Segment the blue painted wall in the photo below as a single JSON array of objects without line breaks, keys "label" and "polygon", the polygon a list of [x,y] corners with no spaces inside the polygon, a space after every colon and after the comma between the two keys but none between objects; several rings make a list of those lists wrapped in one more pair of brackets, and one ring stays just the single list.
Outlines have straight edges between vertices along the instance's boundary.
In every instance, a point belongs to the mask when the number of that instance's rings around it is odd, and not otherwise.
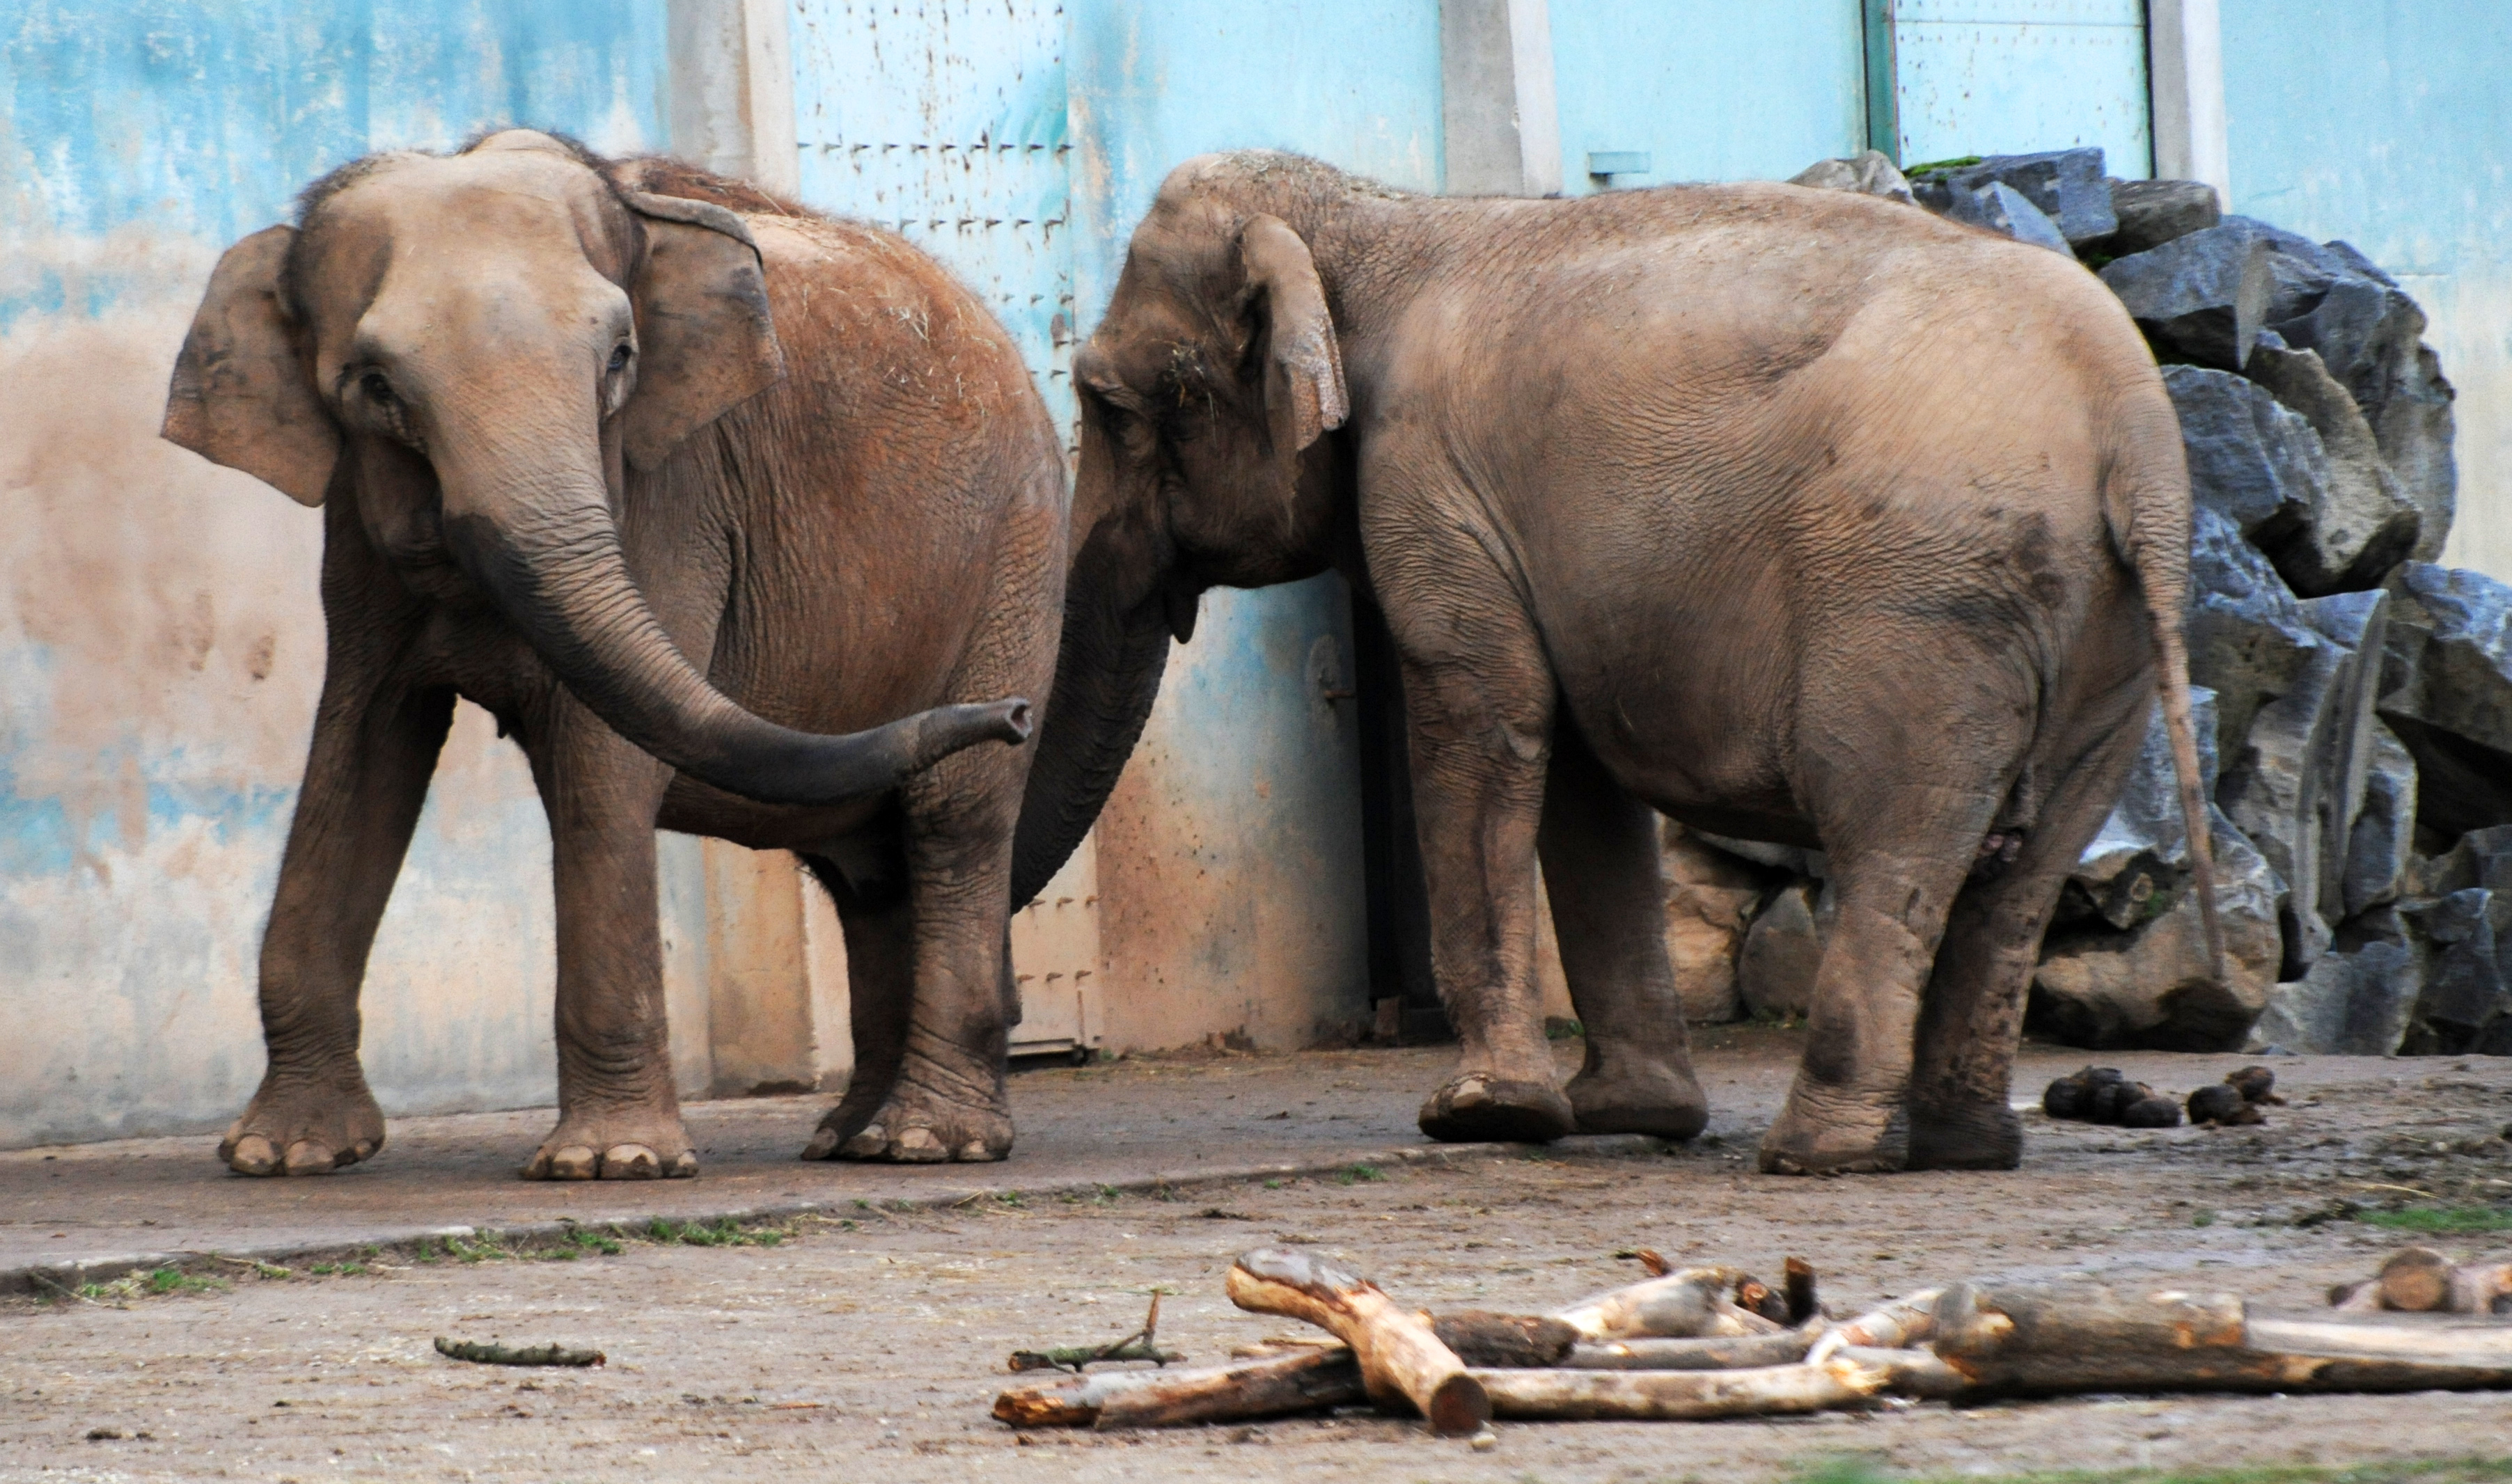
[{"label": "blue painted wall", "polygon": [[[1361,1014],[1367,999],[1356,729],[1351,707],[1318,702],[1308,670],[1320,643],[1330,645],[1344,676],[1352,674],[1348,595],[1332,575],[1289,587],[1207,595],[1197,639],[1173,652],[1160,702],[1100,829],[1101,943],[1113,975],[1108,997],[1110,1042],[1169,1046],[1236,1024],[1270,1045],[1305,1044],[1318,1017]],[[1402,187],[1435,191],[1441,180],[1437,7],[1422,0],[1247,0],[1181,6],[1155,0],[1067,0],[1075,295],[1085,333],[1106,306],[1131,233],[1169,169],[1197,153],[1249,146],[1296,150]]]},{"label": "blue painted wall", "polygon": [[[255,964],[322,668],[318,518],[269,488],[156,440],[167,374],[210,265],[234,238],[285,217],[294,192],[321,172],[377,147],[451,145],[478,129],[523,121],[564,129],[608,150],[659,147],[666,140],[663,0],[0,0],[0,1145],[219,1126],[239,1110],[261,1071]],[[546,831],[519,755],[466,707],[377,946],[366,998],[370,1074],[388,1110],[513,1106],[549,1099],[551,944]]]},{"label": "blue painted wall", "polygon": [[1601,185],[1587,173],[1590,151],[1643,151],[1651,157],[1648,174],[1613,177],[1617,187],[1695,180],[1787,178],[1818,160],[1850,154],[1864,146],[1861,0],[1766,0],[1744,6],[1725,0],[1664,0],[1641,6],[1623,0],[1552,0],[1550,6],[1565,194],[1584,194]]},{"label": "blue painted wall", "polygon": [[2512,7],[2499,0],[2221,0],[2233,208],[2321,239],[2345,238],[2396,276],[2433,318],[2428,333],[2457,390],[2460,514],[2446,560],[2512,579]]}]

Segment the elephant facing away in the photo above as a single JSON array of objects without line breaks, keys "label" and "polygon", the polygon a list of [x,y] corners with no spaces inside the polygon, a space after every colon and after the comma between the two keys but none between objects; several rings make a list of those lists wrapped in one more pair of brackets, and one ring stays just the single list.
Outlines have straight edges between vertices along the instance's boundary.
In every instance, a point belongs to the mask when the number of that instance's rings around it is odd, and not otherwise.
[{"label": "elephant facing away", "polygon": [[[2074,262],[1877,199],[1780,185],[1679,187],[1559,200],[1419,198],[1283,154],[1241,152],[1179,166],[1139,227],[1105,318],[1074,362],[1082,413],[1065,638],[1016,847],[1021,880],[1043,879],[1096,812],[1149,711],[1168,638],[1185,639],[1202,589],[1288,582],[1338,566],[1383,608],[1397,648],[1439,987],[1462,1039],[1460,1068],[1421,1111],[1433,1137],[1548,1139],[1578,1129],[1691,1137],[1706,1121],[1663,942],[1654,809],[1718,834],[1825,848],[1839,899],[1799,1074],[1759,1158],[1777,1173],[2013,1166],[2022,1140],[2007,1098],[2025,983],[2064,876],[2113,801],[2160,688],[2193,839],[2204,840],[2180,629],[2191,515],[2177,422],[2152,359],[2121,305]],[[1532,974],[1539,861],[1588,1054],[1566,1090],[1551,1075]],[[2216,937],[2203,845],[2197,886]]]},{"label": "elephant facing away", "polygon": [[489,709],[527,753],[551,827],[557,911],[559,1122],[523,1169],[529,1179],[687,1177],[698,1167],[670,1080],[656,898],[656,826],[800,853],[838,897],[862,1073],[809,1143],[811,1157],[1000,1159],[1013,1139],[1002,1086],[1010,841],[1029,761],[1028,736],[1028,705],[1052,680],[1070,506],[1059,441],[1011,341],[971,295],[905,242],[664,161],[608,162],[558,137],[514,129],[449,155],[391,152],[342,168],[304,193],[298,222],[243,239],[216,267],[174,373],[165,436],[323,509],[327,673],[259,965],[268,1072],[219,1152],[245,1174],[322,1173],[373,1155],[386,1132],[359,1064],[359,984],[459,694]]}]

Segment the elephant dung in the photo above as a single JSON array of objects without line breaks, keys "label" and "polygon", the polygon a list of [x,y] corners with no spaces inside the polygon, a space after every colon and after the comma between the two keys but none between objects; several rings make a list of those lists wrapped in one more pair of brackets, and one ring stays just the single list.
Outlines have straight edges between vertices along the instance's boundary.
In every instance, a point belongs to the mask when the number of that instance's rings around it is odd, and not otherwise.
[{"label": "elephant dung", "polygon": [[2349,836],[2340,887],[2343,916],[2351,919],[2372,908],[2399,899],[2412,858],[2417,781],[2414,758],[2393,731],[2376,721],[2374,724],[2362,803]]},{"label": "elephant dung", "polygon": [[2270,248],[2249,232],[2221,225],[2181,236],[2149,251],[2119,257],[2099,272],[2160,353],[2226,371],[2245,367],[2271,307],[2275,283]]},{"label": "elephant dung", "polygon": [[2163,900],[2163,909],[2125,935],[2102,929],[2053,934],[2033,979],[2028,1016],[2033,1031],[2068,1044],[2089,1047],[2134,1046],[2189,1050],[2221,1050],[2237,1045],[2274,989],[2284,947],[2278,918],[2284,883],[2221,811],[2212,811],[2211,825],[2218,879],[2217,902],[2224,935],[2225,962],[2221,983],[2212,975],[2195,893],[2183,887]]},{"label": "elephant dung", "polygon": [[2350,952],[2324,954],[2301,979],[2277,985],[2254,1027],[2246,1049],[2314,1054],[2390,1055],[2398,1049],[2414,1016],[2420,990],[2414,953],[2406,944],[2377,939]]},{"label": "elephant dung", "polygon": [[1766,873],[1691,836],[1680,824],[1668,820],[1662,834],[1662,859],[1668,885],[1666,942],[1685,1018],[1695,1022],[1726,1022],[1741,1018],[1744,1009],[1738,987],[1738,965],[1756,907],[1765,892]]},{"label": "elephant dung", "polygon": [[2374,715],[2387,614],[2387,594],[2340,594],[2296,605],[2320,639],[2289,692],[2260,707],[2227,767],[2218,795],[2226,812],[2288,885],[2284,916],[2287,978],[2301,973],[2330,942],[2329,918],[2340,916],[2343,868],[2371,760]]},{"label": "elephant dung", "polygon": [[1910,184],[1889,157],[1881,151],[1870,149],[1849,157],[1820,161],[1794,176],[1787,183],[1818,189],[1841,190],[1877,196],[1906,205],[1915,204]]},{"label": "elephant dung", "polygon": [[1776,892],[1753,918],[1739,961],[1738,988],[1746,1012],[1757,1018],[1801,1019],[1811,1013],[1816,977],[1834,914],[1834,897],[1825,883],[1809,879],[1791,882]]},{"label": "elephant dung", "polygon": [[2072,251],[2059,226],[2024,195],[2004,182],[1994,181],[1979,189],[1955,192],[1943,215],[1949,219],[1994,232],[2026,244],[2072,255]]},{"label": "elephant dung", "polygon": [[2326,456],[2317,496],[2298,529],[2276,543],[2260,542],[2296,592],[2308,596],[2374,585],[2416,549],[2424,517],[2384,460],[2373,431],[2352,396],[2329,371],[2315,351],[2289,349],[2275,334],[2262,338],[2251,357],[2249,375],[2308,423]]},{"label": "elephant dung", "polygon": [[2512,587],[2476,572],[2412,562],[2395,569],[2387,583],[2397,603],[2385,665],[2380,713],[2414,756],[2418,772],[2417,819],[2420,835],[2443,840],[2512,820]]},{"label": "elephant dung", "polygon": [[2146,252],[2167,243],[2218,224],[2222,215],[2219,197],[2214,187],[2198,180],[2111,180],[2110,199],[2119,227],[2103,246],[2114,257]]},{"label": "elephant dung", "polygon": [[1972,164],[1930,173],[1912,185],[1920,205],[1950,215],[1967,194],[1986,194],[1992,186],[2001,186],[2021,197],[2055,227],[2066,244],[2082,244],[2111,237],[2120,228],[2109,181],[2105,177],[2102,150],[2089,147],[2029,154],[1987,157]]}]

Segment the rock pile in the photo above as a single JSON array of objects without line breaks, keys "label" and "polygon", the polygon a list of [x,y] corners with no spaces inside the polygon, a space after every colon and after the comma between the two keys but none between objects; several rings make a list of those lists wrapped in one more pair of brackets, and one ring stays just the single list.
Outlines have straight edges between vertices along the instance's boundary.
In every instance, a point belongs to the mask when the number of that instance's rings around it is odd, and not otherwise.
[{"label": "rock pile", "polygon": [[[2417,305],[2362,254],[2222,212],[2212,189],[2198,182],[2111,180],[2097,148],[1943,163],[1906,177],[1879,153],[1817,164],[1796,183],[1880,195],[2077,257],[2116,293],[2153,347],[2180,418],[2195,500],[2188,635],[2228,960],[2220,983],[2210,976],[2188,879],[2191,863],[2159,715],[2120,802],[2067,882],[2033,983],[2028,1022],[2036,1032],[2084,1047],[2512,1055],[2512,586],[2436,564],[2455,511],[2452,400]],[[1703,1019],[1804,1015],[1832,907],[1820,853],[1711,837],[1668,824],[1669,929],[1689,1011]]]}]

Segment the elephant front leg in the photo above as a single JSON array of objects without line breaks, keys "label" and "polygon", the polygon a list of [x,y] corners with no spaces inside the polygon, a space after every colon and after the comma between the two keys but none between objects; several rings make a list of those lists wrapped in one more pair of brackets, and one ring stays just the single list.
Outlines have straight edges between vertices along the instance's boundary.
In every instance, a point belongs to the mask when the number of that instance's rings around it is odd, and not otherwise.
[{"label": "elephant front leg", "polygon": [[1581,1133],[1640,1133],[1680,1140],[1698,1135],[1707,1123],[1707,1103],[1690,1062],[1682,1007],[1665,944],[1666,907],[1656,814],[1614,783],[1573,725],[1557,722],[1538,838],[1538,846],[1568,989],[1585,1033],[1586,1064],[1566,1089]]},{"label": "elephant front leg", "polygon": [[330,658],[304,780],[298,797],[260,957],[258,995],[269,1064],[253,1101],[220,1141],[218,1156],[240,1174],[324,1174],[373,1156],[385,1143],[385,1121],[360,1068],[358,996],[370,948],[412,837],[451,715],[453,696],[446,690],[406,691],[376,683],[358,659],[335,648]]},{"label": "elephant front leg", "polygon": [[1574,1110],[1555,1079],[1534,972],[1536,834],[1544,793],[1546,738],[1550,724],[1551,681],[1514,610],[1505,618],[1481,615],[1509,633],[1487,636],[1500,649],[1483,662],[1418,664],[1408,655],[1403,670],[1416,802],[1430,907],[1434,976],[1460,1041],[1459,1070],[1422,1105],[1418,1124],[1433,1139],[1547,1142],[1574,1131]]},{"label": "elephant front leg", "polygon": [[552,833],[558,965],[556,1023],[560,1122],[521,1170],[523,1178],[560,1180],[682,1178],[696,1175],[699,1161],[682,1123],[671,1071],[658,917],[654,824],[668,775],[664,767],[604,727],[570,699],[560,698],[552,745],[534,759]]}]

